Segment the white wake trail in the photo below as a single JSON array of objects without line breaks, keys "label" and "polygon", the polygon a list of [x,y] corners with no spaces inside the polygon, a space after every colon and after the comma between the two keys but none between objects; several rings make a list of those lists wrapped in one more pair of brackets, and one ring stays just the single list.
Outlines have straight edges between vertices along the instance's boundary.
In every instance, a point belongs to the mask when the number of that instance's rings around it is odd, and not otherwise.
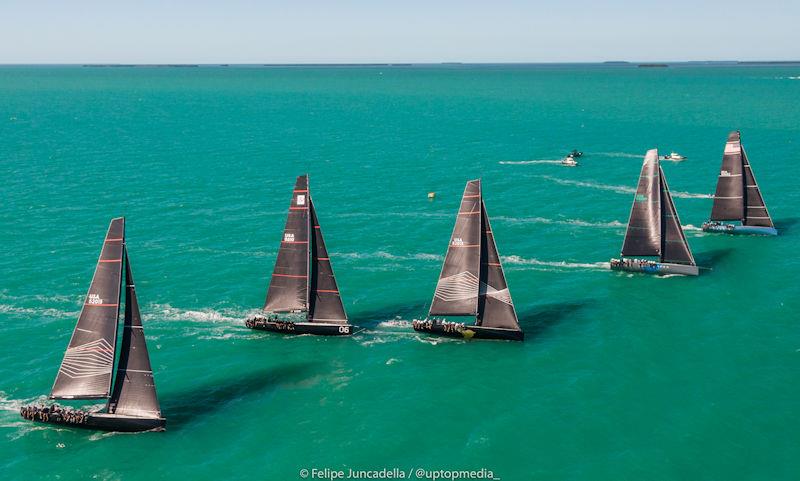
[{"label": "white wake trail", "polygon": [[561,164],[561,160],[539,159],[534,160],[516,161],[500,161],[499,164],[504,165],[525,165],[548,164]]},{"label": "white wake trail", "polygon": [[[586,181],[578,181],[553,177],[551,176],[543,175],[539,177],[561,185],[566,185],[590,188],[595,189],[609,191],[621,194],[626,194],[630,195],[636,193],[636,189],[632,187],[626,186],[612,185]],[[714,195],[676,191],[671,191],[672,197],[692,199],[711,199]]]},{"label": "white wake trail", "polygon": [[609,262],[603,262],[585,263],[562,261],[545,261],[533,258],[529,259],[514,255],[509,256],[501,256],[503,262],[508,265],[519,265],[567,269],[594,270],[605,270],[609,269]]},{"label": "white wake trail", "polygon": [[553,219],[538,217],[516,217],[498,216],[492,218],[492,221],[496,221],[512,223],[519,223],[523,224],[530,223],[575,226],[584,227],[607,228],[618,228],[625,227],[626,224],[618,221],[602,222],[595,222],[578,219]]}]

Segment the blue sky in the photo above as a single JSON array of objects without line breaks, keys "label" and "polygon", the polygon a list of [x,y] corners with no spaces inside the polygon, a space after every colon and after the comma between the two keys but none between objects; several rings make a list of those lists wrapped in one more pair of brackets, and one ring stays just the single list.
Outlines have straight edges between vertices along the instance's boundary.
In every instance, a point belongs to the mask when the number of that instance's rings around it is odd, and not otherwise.
[{"label": "blue sky", "polygon": [[800,0],[657,1],[585,0],[550,1],[384,1],[343,0],[315,1],[177,0],[169,1],[0,0],[0,63],[274,63],[339,62],[557,62],[561,61],[654,60],[800,59]]}]

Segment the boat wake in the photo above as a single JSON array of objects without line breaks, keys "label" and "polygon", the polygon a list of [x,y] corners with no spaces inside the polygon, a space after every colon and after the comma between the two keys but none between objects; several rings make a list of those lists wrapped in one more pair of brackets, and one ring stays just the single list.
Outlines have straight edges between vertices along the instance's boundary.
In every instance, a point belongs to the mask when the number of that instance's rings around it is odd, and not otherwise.
[{"label": "boat wake", "polygon": [[635,194],[636,190],[637,189],[626,186],[611,185],[599,183],[583,181],[579,181],[559,178],[545,175],[538,176],[539,177],[561,185],[565,185],[583,187],[591,188],[601,190],[609,191],[621,194]]},{"label": "boat wake", "polygon": [[543,270],[563,269],[572,270],[608,270],[611,265],[607,262],[581,263],[562,261],[543,261],[535,258],[529,259],[514,255],[509,256],[501,256],[504,263],[508,265],[529,266]]},{"label": "boat wake", "polygon": [[349,259],[383,259],[397,261],[426,260],[425,261],[443,261],[443,256],[437,254],[421,253],[401,255],[397,255],[384,251],[375,251],[377,252],[361,253],[330,253],[331,257],[339,257]]},{"label": "boat wake", "polygon": [[706,235],[706,232],[702,230],[702,228],[695,226],[691,224],[682,225],[682,230],[686,233],[695,237],[703,236]]},{"label": "boat wake", "polygon": [[[578,181],[553,177],[545,175],[539,177],[558,184],[591,188],[601,190],[609,191],[621,194],[636,194],[636,188],[625,186],[613,185],[584,181]],[[705,194],[675,191],[671,191],[671,195],[674,197],[692,199],[709,199],[713,198],[713,194]]]},{"label": "boat wake", "polygon": [[513,217],[500,216],[492,218],[494,220],[498,220],[502,222],[528,224],[527,223],[543,224],[562,225],[583,227],[606,228],[619,228],[624,227],[627,225],[619,221],[601,222],[586,221],[579,219],[553,219],[538,217],[527,217],[521,218]]},{"label": "boat wake", "polygon": [[142,316],[145,321],[183,321],[205,323],[241,323],[243,319],[253,312],[252,310],[242,310],[230,308],[216,310],[211,308],[191,309],[182,309],[174,307],[168,304],[149,304],[146,309],[142,309]]},{"label": "boat wake", "polygon": [[407,329],[412,327],[412,321],[405,320],[399,319],[393,319],[378,323],[377,328],[398,328]]},{"label": "boat wake", "polygon": [[12,411],[18,413],[22,406],[37,402],[43,402],[47,399],[46,396],[41,396],[36,398],[25,400],[10,399],[4,391],[0,391],[0,411]]},{"label": "boat wake", "polygon": [[24,307],[7,304],[0,304],[0,314],[5,314],[26,317],[62,318],[73,318],[79,316],[79,311],[69,311],[53,308],[38,308]]},{"label": "boat wake", "polygon": [[547,164],[560,164],[563,162],[560,160],[536,159],[537,160],[514,161],[500,161],[499,164],[504,165],[524,165]]}]

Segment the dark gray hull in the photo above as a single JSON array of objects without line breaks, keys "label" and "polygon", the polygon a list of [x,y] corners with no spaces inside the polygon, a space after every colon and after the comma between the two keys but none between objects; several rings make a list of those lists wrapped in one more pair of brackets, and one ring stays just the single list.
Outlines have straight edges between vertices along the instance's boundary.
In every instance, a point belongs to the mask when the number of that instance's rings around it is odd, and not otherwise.
[{"label": "dark gray hull", "polygon": [[778,234],[778,230],[773,227],[752,226],[742,225],[726,224],[718,222],[707,222],[702,225],[702,230],[707,232],[748,235],[761,235],[774,236]]},{"label": "dark gray hull", "polygon": [[40,420],[33,421],[48,424],[56,425],[66,427],[115,432],[165,431],[166,421],[164,418],[143,418],[101,413],[88,414],[84,423],[68,423],[51,418],[46,421]]},{"label": "dark gray hull", "polygon": [[699,275],[699,267],[691,265],[656,262],[636,259],[629,259],[628,262],[623,262],[618,259],[612,259],[610,266],[611,270],[660,275],[680,275],[695,276]]},{"label": "dark gray hull", "polygon": [[520,341],[524,341],[524,332],[520,330],[487,327],[455,323],[449,323],[445,324],[440,321],[416,321],[412,324],[415,331],[422,332],[429,334],[452,338],[463,339],[482,339],[499,340]]},{"label": "dark gray hull", "polygon": [[252,329],[291,335],[311,334],[315,335],[336,336],[344,336],[351,335],[353,331],[353,326],[349,324],[330,324],[315,322],[291,322],[267,320],[263,318],[256,317],[246,319],[246,326]]}]

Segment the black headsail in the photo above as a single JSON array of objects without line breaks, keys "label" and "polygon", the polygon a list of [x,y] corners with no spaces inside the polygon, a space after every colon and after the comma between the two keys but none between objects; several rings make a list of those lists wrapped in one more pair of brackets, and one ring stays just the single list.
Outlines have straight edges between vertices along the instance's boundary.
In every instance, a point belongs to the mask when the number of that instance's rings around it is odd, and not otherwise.
[{"label": "black headsail", "polygon": [[652,149],[647,152],[643,163],[635,196],[621,253],[624,256],[661,256],[661,215],[659,162],[657,149]]},{"label": "black headsail", "polygon": [[756,180],[747,156],[743,146],[742,147],[742,155],[746,194],[745,216],[743,224],[751,226],[774,227],[773,223],[767,209]]},{"label": "black headsail", "polygon": [[124,240],[124,218],[115,218],[110,223],[92,281],[75,328],[53,386],[50,397],[54,399],[96,399],[108,397],[111,385],[119,312],[122,261]]},{"label": "black headsail", "polygon": [[659,171],[661,190],[661,200],[663,221],[662,228],[662,249],[661,262],[696,265],[685,236],[672,198],[663,171],[659,165]]},{"label": "black headsail", "polygon": [[126,288],[124,324],[122,341],[113,392],[109,401],[108,412],[123,415],[152,418],[160,418],[161,414],[141,319],[132,271],[126,247],[124,257],[126,266],[125,273],[125,282]]},{"label": "black headsail", "polygon": [[312,322],[335,323],[347,324],[347,319],[323,236],[313,203],[309,197],[310,217],[313,233],[311,237],[311,270],[309,300],[308,320]]},{"label": "black headsail", "polygon": [[430,310],[428,315],[477,315],[477,309],[479,286],[481,242],[481,180],[468,181],[464,191],[456,221]]},{"label": "black headsail", "polygon": [[711,214],[711,220],[715,221],[736,220],[744,220],[745,202],[744,197],[746,193],[744,188],[742,150],[739,130],[730,133],[725,147]]},{"label": "black headsail", "polygon": [[511,296],[506,281],[488,216],[483,201],[481,201],[481,254],[480,283],[478,309],[476,324],[480,326],[511,329],[519,329],[518,321]]},{"label": "black headsail", "polygon": [[309,211],[308,178],[306,174],[298,177],[295,185],[284,231],[264,306],[264,310],[272,312],[299,312],[306,311],[308,307],[309,241]]}]

